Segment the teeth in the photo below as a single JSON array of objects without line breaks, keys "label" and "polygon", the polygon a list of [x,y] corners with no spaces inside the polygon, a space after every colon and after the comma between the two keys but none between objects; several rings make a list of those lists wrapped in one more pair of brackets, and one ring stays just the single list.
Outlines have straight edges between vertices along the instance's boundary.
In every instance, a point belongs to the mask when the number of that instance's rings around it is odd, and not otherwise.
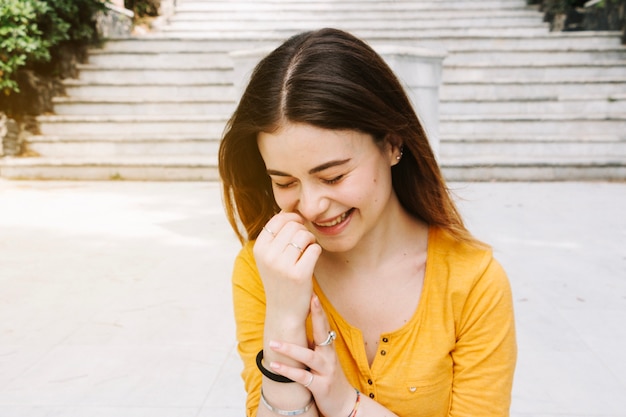
[{"label": "teeth", "polygon": [[343,214],[332,220],[328,222],[322,223],[315,223],[319,226],[326,227],[331,227],[336,225],[342,222],[347,218],[348,212],[344,212]]}]

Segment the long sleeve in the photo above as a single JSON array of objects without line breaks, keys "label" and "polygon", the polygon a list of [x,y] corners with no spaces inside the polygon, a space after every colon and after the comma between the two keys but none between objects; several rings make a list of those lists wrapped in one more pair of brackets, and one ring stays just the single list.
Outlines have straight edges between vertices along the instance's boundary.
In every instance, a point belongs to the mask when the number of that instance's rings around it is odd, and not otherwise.
[{"label": "long sleeve", "polygon": [[455,321],[457,328],[457,342],[452,352],[453,364],[453,380],[450,416],[457,417],[475,415],[501,417],[509,415],[510,397],[517,352],[516,347],[512,297],[510,287],[505,272],[497,262],[491,258],[483,274],[477,278],[469,288],[469,293],[460,295],[464,300],[455,311]]},{"label": "long sleeve", "polygon": [[248,394],[246,402],[246,412],[248,417],[255,416],[260,400],[260,389],[262,381],[262,377],[256,366],[255,356],[263,347],[263,337],[265,314],[265,297],[262,282],[256,268],[252,251],[252,244],[250,243],[243,247],[234,264],[233,272],[232,285],[236,326],[236,335],[238,343],[237,349],[243,361],[244,367],[242,373],[245,389]]}]

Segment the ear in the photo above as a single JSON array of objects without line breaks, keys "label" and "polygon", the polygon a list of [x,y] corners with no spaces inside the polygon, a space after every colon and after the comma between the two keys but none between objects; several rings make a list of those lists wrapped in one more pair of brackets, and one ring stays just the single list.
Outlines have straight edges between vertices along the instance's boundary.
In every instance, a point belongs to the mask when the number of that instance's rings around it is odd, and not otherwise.
[{"label": "ear", "polygon": [[385,138],[385,147],[390,164],[390,166],[394,166],[398,164],[402,158],[403,150],[403,145],[402,140],[393,134],[388,134]]}]

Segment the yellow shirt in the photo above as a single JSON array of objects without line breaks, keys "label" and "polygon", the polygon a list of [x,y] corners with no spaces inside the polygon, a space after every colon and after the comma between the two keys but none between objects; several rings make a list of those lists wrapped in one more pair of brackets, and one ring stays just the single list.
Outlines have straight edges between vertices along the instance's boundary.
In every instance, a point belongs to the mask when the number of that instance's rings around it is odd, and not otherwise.
[{"label": "yellow shirt", "polygon": [[[426,269],[422,292],[418,307],[411,320],[398,330],[380,335],[378,355],[369,367],[360,330],[347,323],[332,306],[314,280],[314,288],[328,317],[330,326],[338,334],[334,345],[344,372],[351,384],[401,417],[488,416],[508,416],[513,376],[516,359],[516,346],[512,298],[506,274],[489,250],[481,249],[453,240],[451,235],[432,227],[429,233]],[[255,416],[259,401],[262,377],[255,364],[255,356],[263,347],[265,300],[262,282],[257,271],[250,241],[241,251],[235,262],[233,277],[233,292],[237,329],[238,349],[244,364],[242,375],[248,395],[246,407],[248,416]]]}]

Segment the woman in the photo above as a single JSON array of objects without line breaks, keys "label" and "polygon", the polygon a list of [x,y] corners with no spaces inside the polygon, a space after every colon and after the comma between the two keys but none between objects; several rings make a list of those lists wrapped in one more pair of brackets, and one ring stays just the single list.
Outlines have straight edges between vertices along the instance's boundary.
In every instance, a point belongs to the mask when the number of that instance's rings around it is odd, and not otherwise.
[{"label": "woman", "polygon": [[227,216],[244,246],[234,265],[233,286],[239,352],[243,360],[248,416],[292,415],[337,417],[372,416],[508,416],[516,351],[511,293],[506,276],[487,246],[475,240],[465,228],[446,187],[425,134],[402,87],[384,61],[367,44],[340,30],[325,29],[294,36],[259,62],[223,137],[219,157]]}]

